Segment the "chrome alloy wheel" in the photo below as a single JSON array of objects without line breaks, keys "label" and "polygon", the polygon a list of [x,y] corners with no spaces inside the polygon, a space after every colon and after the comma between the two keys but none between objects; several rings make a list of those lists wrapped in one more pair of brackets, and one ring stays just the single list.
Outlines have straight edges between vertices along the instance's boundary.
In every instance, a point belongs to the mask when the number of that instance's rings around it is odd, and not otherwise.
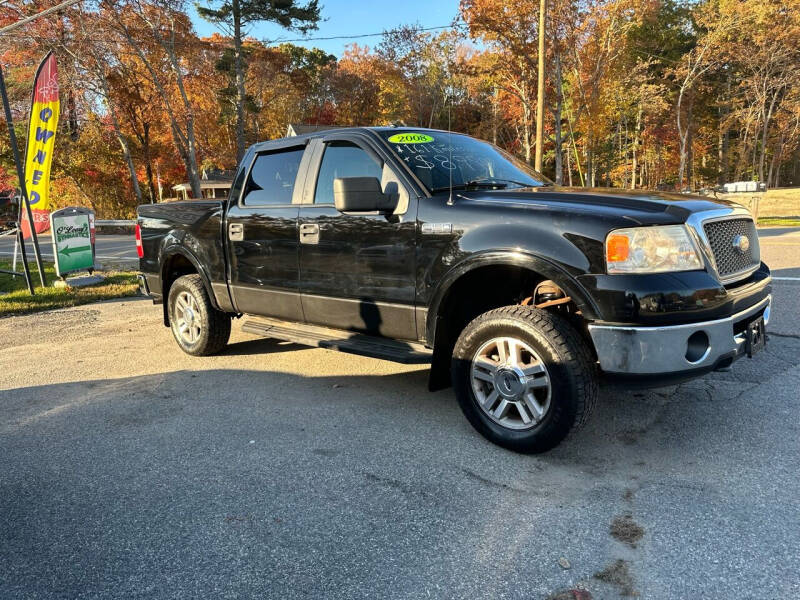
[{"label": "chrome alloy wheel", "polygon": [[202,321],[198,303],[192,294],[183,290],[176,297],[174,309],[174,316],[179,335],[186,343],[193,344],[199,340],[202,330]]},{"label": "chrome alloy wheel", "polygon": [[545,417],[550,405],[552,388],[549,374],[543,361],[528,345],[517,339],[504,337],[492,339],[481,346],[473,357],[471,367],[471,385],[477,401],[482,410],[494,421],[504,427],[520,430],[529,429],[536,426]]}]

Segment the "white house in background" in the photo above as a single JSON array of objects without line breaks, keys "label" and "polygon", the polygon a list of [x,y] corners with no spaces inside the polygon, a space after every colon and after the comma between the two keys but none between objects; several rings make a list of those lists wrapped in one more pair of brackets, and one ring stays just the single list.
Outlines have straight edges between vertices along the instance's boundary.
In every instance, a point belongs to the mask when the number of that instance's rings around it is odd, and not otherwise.
[{"label": "white house in background", "polygon": [[[203,169],[200,184],[202,199],[223,199],[228,197],[235,172],[229,170]],[[182,183],[171,187],[176,193],[177,197],[181,200],[186,200],[193,199],[191,196],[191,187],[190,183]]]},{"label": "white house in background", "polygon": [[740,182],[726,183],[723,186],[724,191],[728,193],[751,192],[762,192],[766,191],[766,185],[764,182],[750,181],[738,181]]}]

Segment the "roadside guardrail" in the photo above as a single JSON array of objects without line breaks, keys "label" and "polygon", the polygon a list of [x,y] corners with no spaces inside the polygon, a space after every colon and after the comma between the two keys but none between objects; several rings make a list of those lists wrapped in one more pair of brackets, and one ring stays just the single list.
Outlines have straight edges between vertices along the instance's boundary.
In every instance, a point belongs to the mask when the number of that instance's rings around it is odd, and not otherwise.
[{"label": "roadside guardrail", "polygon": [[136,225],[136,220],[95,220],[95,227],[124,227],[128,226],[132,227]]}]

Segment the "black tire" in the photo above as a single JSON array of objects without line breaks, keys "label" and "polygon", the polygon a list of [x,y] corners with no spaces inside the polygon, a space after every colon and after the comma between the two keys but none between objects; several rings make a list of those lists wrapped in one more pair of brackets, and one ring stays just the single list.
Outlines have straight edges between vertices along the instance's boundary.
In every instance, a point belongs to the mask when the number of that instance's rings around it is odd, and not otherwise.
[{"label": "black tire", "polygon": [[[199,275],[184,275],[175,280],[170,288],[168,299],[168,311],[171,330],[176,341],[183,351],[194,356],[205,356],[215,354],[224,348],[228,342],[231,330],[231,319],[229,315],[215,309],[212,305],[205,287]],[[179,296],[185,298],[185,294],[190,295],[194,300],[198,315],[201,323],[199,335],[192,341],[188,340],[180,331],[179,324],[181,317],[178,313],[177,306]]]},{"label": "black tire", "polygon": [[[489,440],[499,445],[521,453],[542,453],[554,448],[572,432],[584,425],[595,404],[598,392],[596,366],[586,342],[569,322],[557,315],[527,306],[508,306],[484,313],[468,324],[459,337],[454,348],[451,370],[453,386],[462,411],[476,430]],[[538,423],[521,430],[504,426],[489,416],[481,406],[473,388],[472,361],[480,349],[495,338],[511,338],[521,341],[536,353],[546,369],[550,382],[549,406]],[[492,388],[497,389],[498,383],[493,383]]]}]

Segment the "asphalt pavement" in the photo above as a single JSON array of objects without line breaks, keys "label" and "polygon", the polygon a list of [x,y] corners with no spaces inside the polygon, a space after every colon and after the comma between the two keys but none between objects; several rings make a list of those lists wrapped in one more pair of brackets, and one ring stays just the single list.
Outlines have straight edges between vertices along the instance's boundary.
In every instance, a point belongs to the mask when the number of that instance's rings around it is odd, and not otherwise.
[{"label": "asphalt pavement", "polygon": [[[138,262],[134,237],[131,233],[127,235],[97,235],[95,249],[97,262],[102,265],[115,266],[136,267]],[[40,250],[44,259],[53,261],[53,252],[52,237],[48,234],[39,235]],[[14,252],[14,236],[0,236],[0,257],[5,258],[12,257]],[[32,242],[28,241],[25,245],[29,260],[33,262],[34,258]]]},{"label": "asphalt pavement", "polygon": [[[461,414],[450,389],[433,394],[426,392],[427,369],[255,338],[242,332],[237,321],[229,348],[220,357],[192,358],[180,352],[161,321],[161,310],[145,299],[125,300],[0,320],[0,598],[485,598],[585,600],[636,594],[643,598],[796,599],[800,594],[800,325],[800,282],[787,279],[774,282],[775,304],[766,351],[736,363],[731,372],[713,374],[682,385],[647,391],[627,391],[606,387],[587,427],[547,455],[521,456],[494,446],[475,433]],[[792,278],[800,267],[800,246],[762,246],[779,271]],[[794,240],[791,232],[769,237],[783,243]]]},{"label": "asphalt pavement", "polygon": [[759,239],[763,260],[770,266],[774,278],[779,281],[795,280],[800,281],[800,261],[798,257],[800,253],[800,227],[770,227],[758,229]]}]

